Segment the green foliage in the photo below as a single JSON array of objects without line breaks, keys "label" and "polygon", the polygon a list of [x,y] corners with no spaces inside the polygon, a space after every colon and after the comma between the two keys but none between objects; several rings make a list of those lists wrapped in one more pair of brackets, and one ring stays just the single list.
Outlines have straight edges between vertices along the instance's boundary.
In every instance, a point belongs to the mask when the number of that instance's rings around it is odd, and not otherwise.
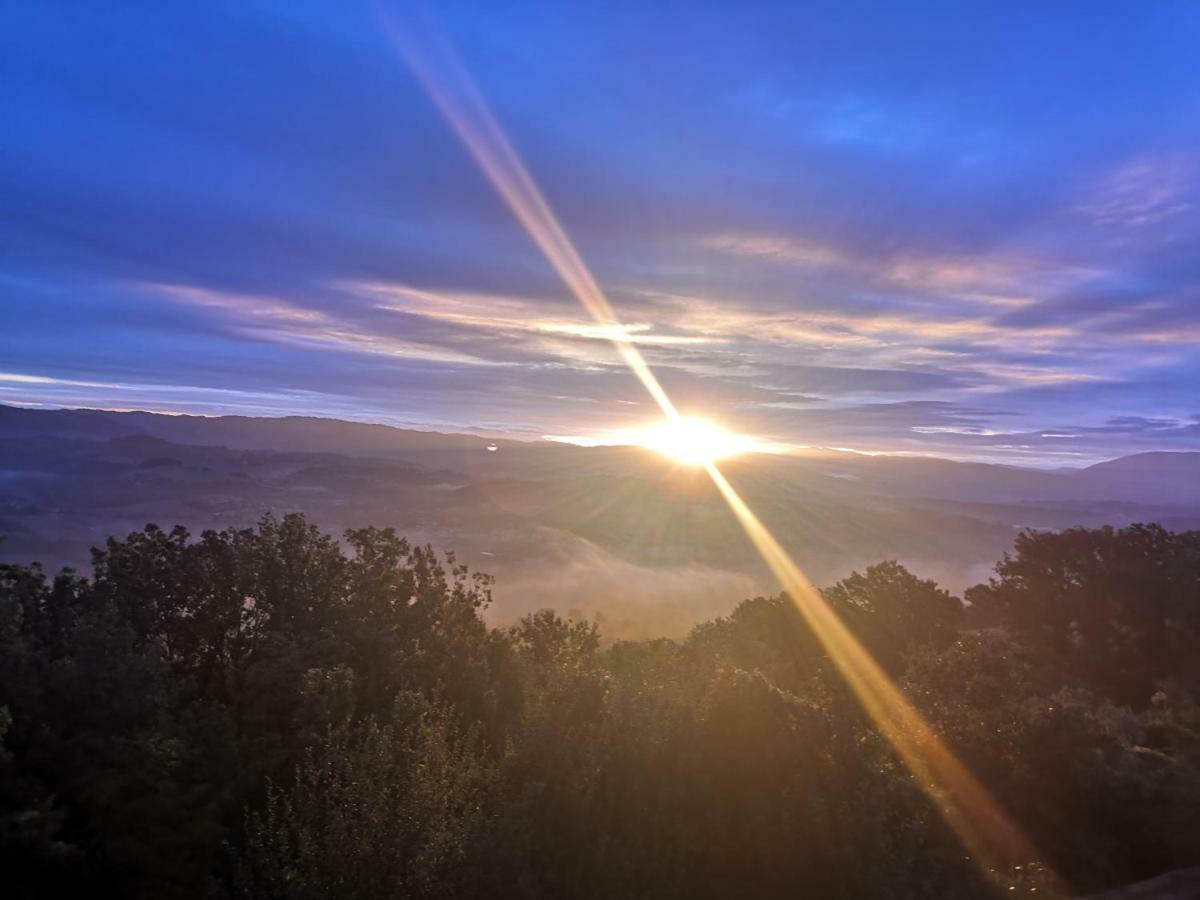
[{"label": "green foliage", "polygon": [[459,896],[471,877],[466,865],[472,844],[487,823],[495,782],[494,767],[483,754],[475,731],[460,732],[451,711],[408,693],[397,699],[398,713],[388,725],[369,718],[353,726],[348,721],[331,727],[305,751],[291,786],[270,785],[261,810],[249,814],[238,890],[243,896],[295,900],[320,900],[331,897],[379,898]]},{"label": "green foliage", "polygon": [[942,648],[956,635],[963,616],[962,602],[930,580],[920,579],[892,560],[868,567],[863,575],[857,572],[823,592],[826,599],[885,667],[895,672],[901,668],[905,654],[918,645],[929,644]]},{"label": "green foliage", "polygon": [[1001,797],[1047,855],[1045,860],[1078,888],[1099,889],[1200,860],[1200,762],[1193,695],[1177,686],[1170,697],[1162,691],[1151,708],[1138,712],[1102,700],[1085,688],[1060,688],[1048,694],[1038,693],[1037,683],[1049,683],[1037,670],[1038,658],[1004,634],[968,634],[942,653],[924,652],[912,660],[904,688],[939,726],[965,762]]},{"label": "green foliage", "polygon": [[967,599],[1058,666],[1064,680],[1083,680],[1117,701],[1145,706],[1160,679],[1182,676],[1194,685],[1200,675],[1200,661],[1194,651],[1200,631],[1200,532],[1171,533],[1156,525],[1135,525],[1122,529],[1072,529],[1059,533],[1024,532],[1017,538],[1014,555],[1006,555],[996,568],[997,578],[968,592]]},{"label": "green foliage", "polygon": [[[484,624],[491,580],[380,528],[350,531],[340,545],[297,515],[193,537],[153,526],[95,551],[92,577],[45,575],[38,567],[0,566],[0,862],[17,896],[318,898],[425,897],[986,897],[992,888],[861,710],[787,596],[751,599],[681,641],[605,644],[595,625],[542,611],[503,629]],[[1023,535],[989,584],[968,591],[969,606],[891,561],[872,566],[825,590],[825,597],[973,770],[1027,829],[1043,856],[1016,878],[1025,891],[1039,885],[1039,864],[1050,864],[1080,890],[1098,889],[1200,861],[1200,695],[1194,653],[1200,598],[1200,538],[1147,525],[1124,529]]]}]

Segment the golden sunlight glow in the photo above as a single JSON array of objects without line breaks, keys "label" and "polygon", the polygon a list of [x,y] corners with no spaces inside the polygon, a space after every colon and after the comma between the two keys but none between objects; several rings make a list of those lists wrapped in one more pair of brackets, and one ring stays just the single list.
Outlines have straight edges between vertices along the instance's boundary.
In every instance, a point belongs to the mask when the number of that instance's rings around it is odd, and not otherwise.
[{"label": "golden sunlight glow", "polygon": [[1036,850],[991,794],[956,757],[842,621],[717,467],[716,460],[741,451],[740,437],[711,424],[681,416],[603,294],[444,36],[426,19],[405,30],[387,22],[398,48],[431,98],[522,225],[597,324],[612,331],[614,348],[662,410],[665,421],[648,429],[638,443],[704,469],[763,558],[883,736],[983,870],[1003,885],[1010,867],[1039,860]]},{"label": "golden sunlight glow", "polygon": [[[962,842],[991,879],[1002,884],[1008,880],[1009,867],[1039,860],[1036,848],[973,774],[960,762],[859,641],[715,465],[708,462],[706,470],[741,525],[880,732],[885,737]],[[1057,876],[1047,869],[1044,874],[1051,885],[1061,888]]]},{"label": "golden sunlight glow", "polygon": [[693,466],[702,466],[743,453],[761,449],[753,437],[732,432],[706,419],[682,416],[674,421],[667,421],[625,433],[625,439],[617,442],[640,446],[661,454],[681,464]]}]

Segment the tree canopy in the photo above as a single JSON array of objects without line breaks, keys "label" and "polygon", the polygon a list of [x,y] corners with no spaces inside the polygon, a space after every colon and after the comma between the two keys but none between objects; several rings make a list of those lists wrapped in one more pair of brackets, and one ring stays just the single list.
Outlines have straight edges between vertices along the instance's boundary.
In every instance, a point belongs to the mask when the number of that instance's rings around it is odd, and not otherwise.
[{"label": "tree canopy", "polygon": [[[866,718],[785,595],[750,599],[681,640],[609,644],[595,624],[543,611],[502,627],[485,622],[491,580],[387,530],[365,528],[335,540],[297,514],[197,537],[152,526],[95,550],[91,575],[0,565],[0,859],[12,897],[89,896],[177,898],[500,897],[983,897],[994,889]],[[1041,856],[995,877],[1021,891],[1040,887],[1039,868],[1052,866],[1078,891],[1092,891],[1200,861],[1200,714],[1194,653],[1200,609],[1200,535],[1138,527],[1022,534],[989,583],[967,591],[966,604],[894,562],[882,562],[827,589],[824,595],[961,757],[1028,831]]]}]

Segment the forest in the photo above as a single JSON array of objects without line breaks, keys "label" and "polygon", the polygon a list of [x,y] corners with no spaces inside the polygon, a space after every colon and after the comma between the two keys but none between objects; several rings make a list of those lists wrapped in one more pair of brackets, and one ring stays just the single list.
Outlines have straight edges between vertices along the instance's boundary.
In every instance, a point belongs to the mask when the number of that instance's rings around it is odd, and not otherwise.
[{"label": "forest", "polygon": [[970,856],[870,720],[786,596],[753,597],[678,641],[612,642],[590,621],[544,611],[504,626],[488,624],[491,579],[387,529],[352,529],[338,540],[297,514],[242,528],[191,534],[152,526],[94,550],[90,575],[21,565],[0,565],[0,859],[7,897],[260,898],[557,897],[972,897],[1054,891],[1042,874],[1055,871],[1074,895],[1087,895],[1200,862],[1200,532],[1174,533],[1154,525],[1021,533],[988,582],[955,596],[893,562],[873,564],[822,593],[959,758],[1027,832],[1039,855],[997,873]]}]

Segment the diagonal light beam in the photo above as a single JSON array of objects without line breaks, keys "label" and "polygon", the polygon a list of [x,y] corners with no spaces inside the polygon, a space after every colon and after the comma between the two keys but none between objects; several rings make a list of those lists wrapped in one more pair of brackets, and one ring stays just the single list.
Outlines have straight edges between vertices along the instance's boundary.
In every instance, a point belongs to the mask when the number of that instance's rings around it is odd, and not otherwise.
[{"label": "diagonal light beam", "polygon": [[[773,535],[731,485],[713,461],[704,465],[707,473],[744,530],[873,721],[986,875],[1001,883],[1010,866],[1040,860],[1033,844],[973,774],[960,762],[837,615]],[[616,335],[624,332],[616,313],[574,247],[449,42],[423,9],[412,10],[403,28],[384,15],[384,24],[413,73],[498,193],[588,313],[601,325],[611,326]],[[670,421],[678,421],[679,413],[633,341],[613,338],[615,348]],[[1050,881],[1061,888],[1056,877],[1049,873]]]},{"label": "diagonal light beam", "polygon": [[855,694],[875,725],[890,743],[965,846],[995,880],[1002,879],[1008,866],[1040,860],[1035,847],[983,786],[955,756],[842,621],[766,527],[715,465],[709,462],[705,469],[751,540]]},{"label": "diagonal light beam", "polygon": [[[435,26],[424,9],[412,10],[413,28],[399,28],[385,17],[384,23],[417,79],[504,201],[587,312],[601,325],[610,327],[615,336],[625,333],[616,313],[566,234],[444,34]],[[611,341],[670,422],[681,417],[633,341],[614,336]]]}]

